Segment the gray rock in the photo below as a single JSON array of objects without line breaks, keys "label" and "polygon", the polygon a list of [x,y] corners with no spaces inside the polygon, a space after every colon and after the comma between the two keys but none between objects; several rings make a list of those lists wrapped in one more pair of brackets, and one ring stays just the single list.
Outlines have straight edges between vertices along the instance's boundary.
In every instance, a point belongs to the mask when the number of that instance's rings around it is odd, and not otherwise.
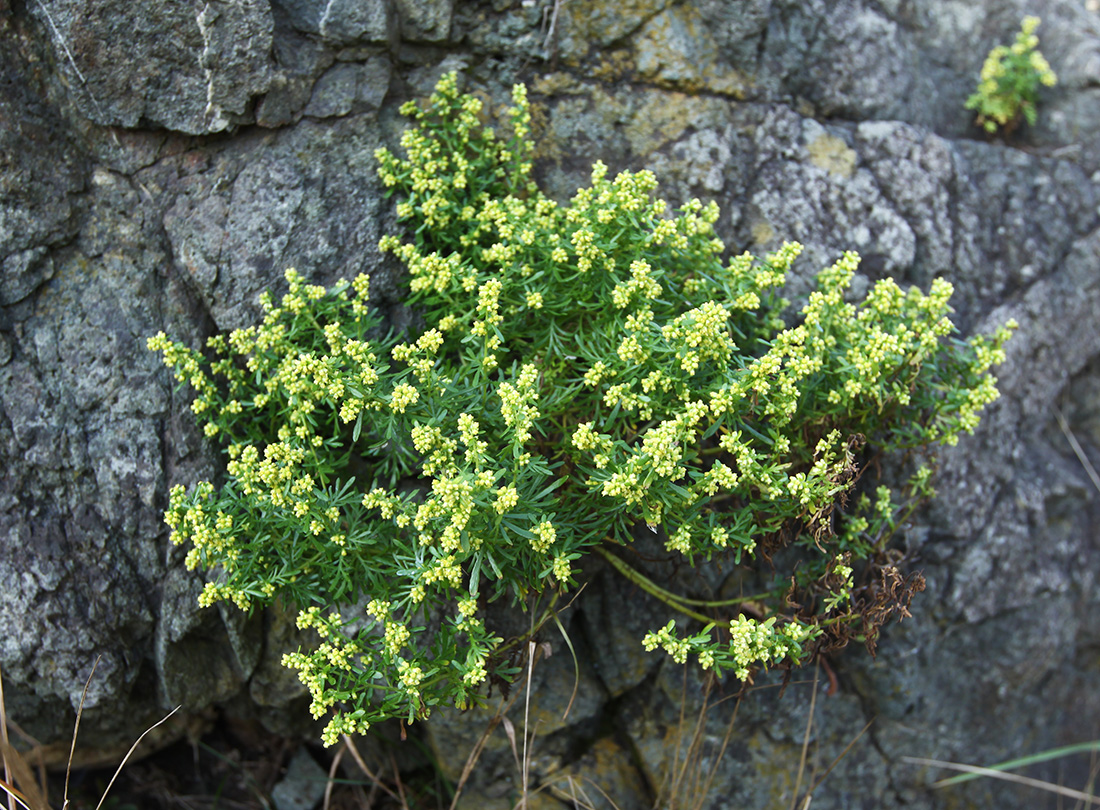
[{"label": "gray rock", "polygon": [[228,188],[219,194],[220,179],[212,181],[213,189],[203,183],[192,188],[165,213],[165,228],[171,242],[175,259],[194,279],[218,327],[222,329],[240,328],[255,315],[257,296],[278,275],[280,266],[288,266],[284,260],[294,219],[303,197],[301,176],[284,156],[269,153],[267,158],[244,166]]},{"label": "gray rock", "polygon": [[273,4],[283,11],[292,25],[299,31],[320,35],[323,39],[338,45],[345,45],[363,42],[392,42],[397,34],[399,25],[393,0],[273,0]]},{"label": "gray rock", "polygon": [[87,182],[88,160],[76,147],[60,116],[43,99],[43,85],[20,69],[24,52],[34,59],[42,56],[32,47],[20,46],[18,38],[5,21],[0,20],[0,102],[0,269],[0,305],[7,306],[26,299],[54,274],[54,259],[49,250],[71,240],[75,232],[78,201]]},{"label": "gray rock", "polygon": [[[581,60],[594,49],[604,48],[626,37],[640,29],[647,20],[670,5],[667,0],[634,0],[628,3],[610,4],[595,2],[554,4],[543,12],[547,21],[536,20],[536,25],[542,25],[551,37],[551,51],[557,53],[566,60]],[[557,15],[555,31],[551,33],[549,25]]]},{"label": "gray rock", "polygon": [[274,53],[279,72],[266,94],[257,106],[256,121],[261,127],[276,128],[285,126],[299,120],[314,91],[314,85],[318,79],[334,62],[335,56],[323,42],[314,37],[297,32],[288,25],[280,25],[275,41]]},{"label": "gray rock", "polygon": [[272,18],[267,0],[206,0],[192,4],[111,3],[104,0],[58,0],[27,4],[31,13],[42,23],[42,35],[49,38],[55,59],[81,116],[98,124],[137,127],[143,122],[189,133],[218,132],[247,119],[249,102],[266,91],[271,81]]},{"label": "gray rock", "polygon": [[45,245],[34,248],[9,254],[2,264],[3,284],[0,288],[0,304],[7,305],[16,303],[26,298],[53,276],[53,262]]},{"label": "gray rock", "polygon": [[314,85],[311,99],[303,111],[304,115],[319,118],[339,117],[350,114],[377,110],[385,96],[389,87],[391,72],[390,61],[381,55],[363,64],[353,63],[339,63],[326,72]]},{"label": "gray rock", "polygon": [[272,802],[276,810],[312,810],[324,796],[327,774],[313,759],[307,750],[301,749],[292,758],[284,776],[275,786],[272,792]]},{"label": "gray rock", "polygon": [[444,42],[450,37],[454,0],[396,0],[396,6],[399,14],[402,38],[407,41],[418,42]]},{"label": "gray rock", "polygon": [[248,617],[232,606],[221,606],[216,610],[197,611],[195,607],[201,589],[193,576],[183,574],[178,568],[165,577],[163,592],[164,620],[158,625],[154,649],[155,665],[165,700],[173,706],[204,707],[232,698],[239,692],[242,681],[247,681],[256,667],[260,652],[262,623],[258,615]]},{"label": "gray rock", "polygon": [[[889,627],[873,660],[859,649],[830,656],[836,689],[819,673],[807,752],[820,773],[877,717],[814,795],[813,807],[1033,806],[1031,798],[990,783],[972,782],[945,799],[924,787],[935,777],[900,758],[926,756],[986,764],[1094,736],[1100,705],[1098,598],[1100,497],[1083,458],[1100,468],[1100,147],[1094,80],[1100,44],[1096,15],[1077,0],[1044,0],[1039,37],[1061,83],[1041,96],[1039,125],[1004,139],[979,137],[963,104],[988,49],[1011,38],[1026,10],[1020,3],[777,0],[608,3],[586,0],[556,4],[522,0],[472,4],[298,0],[120,5],[94,0],[37,0],[0,9],[0,467],[0,656],[9,715],[43,741],[66,741],[91,664],[101,655],[80,729],[98,744],[128,743],[178,701],[190,713],[216,702],[248,703],[284,733],[309,726],[300,683],[278,658],[301,643],[291,611],[248,617],[233,609],[197,609],[201,576],[186,571],[160,520],[169,485],[217,477],[222,460],[191,423],[187,398],[143,345],[160,328],[196,347],[212,332],[254,322],[260,290],[279,289],[287,266],[322,284],[370,271],[375,301],[398,327],[407,322],[395,268],[376,251],[394,216],[374,173],[374,148],[398,142],[397,103],[422,94],[449,68],[499,109],[517,79],[532,87],[540,180],[556,197],[568,198],[600,158],[615,170],[652,168],[672,205],[696,196],[722,204],[719,232],[731,250],[767,251],[787,238],[806,244],[792,290],[805,293],[811,275],[851,247],[863,254],[861,285],[887,274],[924,286],[941,275],[956,285],[956,319],[964,333],[991,330],[1012,316],[1021,324],[999,376],[1002,393],[976,433],[942,456],[938,501],[913,518],[902,539],[928,580],[909,620]],[[668,620],[663,606],[589,562],[590,586],[564,619],[580,661],[579,697],[563,720],[575,673],[563,644],[534,672],[532,784],[546,797],[595,782],[622,808],[687,797],[700,807],[791,805],[811,705],[813,670],[797,671],[780,699],[783,672],[764,673],[739,700],[737,682],[712,685],[640,646],[641,635]],[[508,805],[519,780],[508,739],[498,728],[468,789],[468,807]],[[488,715],[437,711],[423,732],[449,773],[457,772]],[[645,562],[650,575],[693,595],[735,591],[737,574],[714,564],[694,573]],[[1079,787],[1088,775],[1071,761],[1061,781]]]}]

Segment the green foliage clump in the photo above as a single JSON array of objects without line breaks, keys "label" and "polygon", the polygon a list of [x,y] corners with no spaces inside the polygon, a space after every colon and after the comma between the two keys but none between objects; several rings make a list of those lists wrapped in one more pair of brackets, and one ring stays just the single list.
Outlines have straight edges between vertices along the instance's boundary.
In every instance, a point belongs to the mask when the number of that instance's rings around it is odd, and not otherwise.
[{"label": "green foliage clump", "polygon": [[[858,257],[849,252],[823,272],[794,326],[785,326],[779,292],[801,247],[790,243],[760,260],[746,253],[726,261],[713,228],[719,208],[694,200],[670,213],[649,171],[608,176],[602,163],[566,206],[546,197],[532,180],[526,88],[515,86],[507,138],[480,123],[481,101],[458,92],[454,74],[444,77],[428,103],[402,108],[416,123],[402,137],[405,159],[379,149],[380,178],[394,194],[407,238],[386,235],[380,246],[402,260],[423,329],[385,338],[369,305],[366,275],[325,290],[288,271],[289,291],[278,304],[265,295],[263,323],[209,340],[207,355],[157,335],[149,343],[194,391],[192,408],[208,435],[226,442],[226,484],[173,488],[166,517],[174,541],[190,543],[186,564],[218,571],[201,596],[203,605],[227,599],[246,609],[278,599],[300,607],[298,623],[319,636],[316,646],[284,657],[313,694],[313,715],[334,714],[323,736],[327,743],[387,717],[424,718],[436,704],[472,705],[492,680],[513,675],[515,643],[486,626],[486,605],[505,596],[532,608],[574,586],[581,561],[595,554],[674,610],[706,625],[681,638],[674,620],[647,635],[643,645],[748,680],[757,667],[803,660],[823,643],[842,643],[852,631],[872,638],[885,617],[905,609],[914,587],[887,562],[886,541],[914,504],[929,493],[930,468],[922,465],[906,487],[846,501],[874,448],[881,452],[957,441],[997,393],[989,367],[1001,361],[1009,328],[964,342],[952,337],[948,282],[937,279],[929,294],[881,280],[859,304],[847,300]],[[641,575],[623,553],[646,525],[689,564],[721,554],[760,586],[757,593],[721,604],[674,594]]]},{"label": "green foliage clump", "polygon": [[1037,49],[1039,41],[1034,32],[1040,23],[1040,18],[1029,16],[1022,21],[1021,30],[1012,46],[997,46],[989,54],[984,62],[976,92],[967,99],[966,108],[977,111],[976,123],[990,133],[996,132],[999,126],[1010,132],[1023,120],[1032,125],[1036,123],[1039,86],[1054,87],[1057,81],[1056,75],[1043,55]]}]

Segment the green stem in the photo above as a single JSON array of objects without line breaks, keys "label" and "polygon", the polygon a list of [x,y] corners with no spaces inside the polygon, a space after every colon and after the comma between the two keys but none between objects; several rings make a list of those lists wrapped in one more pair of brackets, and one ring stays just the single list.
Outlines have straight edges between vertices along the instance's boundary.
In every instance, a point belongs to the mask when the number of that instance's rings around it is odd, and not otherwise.
[{"label": "green stem", "polygon": [[877,553],[881,553],[892,538],[896,533],[899,527],[905,524],[920,505],[926,501],[928,497],[916,497],[909,504],[899,509],[899,517],[893,520],[893,526],[876,541],[873,547],[873,551]]},{"label": "green stem", "polygon": [[823,628],[837,624],[853,622],[862,618],[859,614],[851,613],[846,613],[822,620],[815,625],[819,628]]},{"label": "green stem", "polygon": [[595,546],[594,551],[606,560],[623,576],[674,610],[704,623],[729,628],[731,623],[725,620],[715,619],[689,609],[678,596],[662,588],[626,563],[600,546]]},{"label": "green stem", "polygon": [[693,599],[676,595],[676,598],[683,604],[712,608],[741,605],[753,612],[765,613],[764,609],[760,602],[760,600],[776,595],[771,592],[762,592],[746,596],[724,600],[705,600]]}]

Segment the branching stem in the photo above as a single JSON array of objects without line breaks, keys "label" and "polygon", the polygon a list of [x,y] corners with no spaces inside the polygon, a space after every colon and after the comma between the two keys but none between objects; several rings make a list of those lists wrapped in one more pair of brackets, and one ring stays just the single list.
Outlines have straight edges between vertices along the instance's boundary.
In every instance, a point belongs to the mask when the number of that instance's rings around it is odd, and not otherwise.
[{"label": "branching stem", "polygon": [[760,618],[765,612],[763,605],[748,598],[730,600],[712,601],[697,600],[679,596],[661,587],[602,546],[595,546],[594,551],[607,561],[624,577],[645,591],[676,611],[707,624],[728,628],[730,624],[729,620],[716,619],[690,609],[689,605],[712,608],[735,605],[739,605],[744,611]]}]

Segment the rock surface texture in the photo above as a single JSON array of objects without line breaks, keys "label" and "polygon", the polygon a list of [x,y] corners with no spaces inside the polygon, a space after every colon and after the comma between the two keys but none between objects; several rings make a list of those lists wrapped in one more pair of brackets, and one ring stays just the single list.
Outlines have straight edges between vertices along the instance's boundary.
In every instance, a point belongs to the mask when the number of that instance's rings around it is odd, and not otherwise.
[{"label": "rock surface texture", "polygon": [[[169,485],[218,476],[219,455],[192,426],[187,397],[143,345],[159,329],[191,342],[253,321],[260,290],[279,287],[286,266],[321,284],[370,271],[375,302],[403,324],[398,272],[376,250],[393,217],[374,174],[374,148],[398,141],[400,102],[427,94],[443,71],[459,68],[466,86],[502,104],[513,81],[527,81],[534,101],[539,175],[553,195],[569,196],[599,158],[614,170],[652,168],[672,202],[695,196],[721,204],[720,234],[732,248],[765,251],[790,238],[806,244],[794,292],[846,248],[862,253],[862,284],[886,275],[924,286],[939,275],[955,283],[957,319],[964,332],[1020,322],[1000,375],[1002,393],[976,434],[945,455],[937,500],[905,537],[929,584],[908,621],[890,626],[874,659],[857,649],[830,658],[836,686],[803,671],[786,687],[748,691],[730,725],[735,681],[705,698],[698,676],[641,649],[640,636],[663,620],[658,605],[596,565],[566,624],[581,667],[577,698],[563,721],[575,674],[564,645],[534,670],[532,782],[548,808],[577,790],[625,808],[690,804],[698,808],[791,806],[804,740],[809,739],[805,792],[873,718],[874,722],[814,793],[813,807],[1040,807],[1044,797],[985,780],[938,793],[926,789],[935,773],[904,761],[907,756],[989,764],[1100,734],[1100,480],[1100,380],[1100,12],[1082,0],[838,0],[571,0],[368,0],[202,0],[184,4],[147,0],[0,0],[0,571],[0,656],[8,714],[45,744],[66,742],[91,664],[101,657],[86,698],[81,733],[105,752],[128,743],[171,706],[247,705],[283,732],[304,719],[303,693],[278,657],[298,644],[286,617],[196,607],[202,579],[186,571],[161,522]],[[1041,45],[1060,79],[1041,101],[1039,123],[1005,142],[983,138],[963,106],[989,48],[1012,37],[1026,12],[1042,16]],[[467,790],[469,807],[512,807],[519,778],[506,735],[496,731]],[[486,718],[439,711],[422,730],[445,772],[457,775]],[[1072,762],[1045,775],[1080,788],[1087,770]]]}]

